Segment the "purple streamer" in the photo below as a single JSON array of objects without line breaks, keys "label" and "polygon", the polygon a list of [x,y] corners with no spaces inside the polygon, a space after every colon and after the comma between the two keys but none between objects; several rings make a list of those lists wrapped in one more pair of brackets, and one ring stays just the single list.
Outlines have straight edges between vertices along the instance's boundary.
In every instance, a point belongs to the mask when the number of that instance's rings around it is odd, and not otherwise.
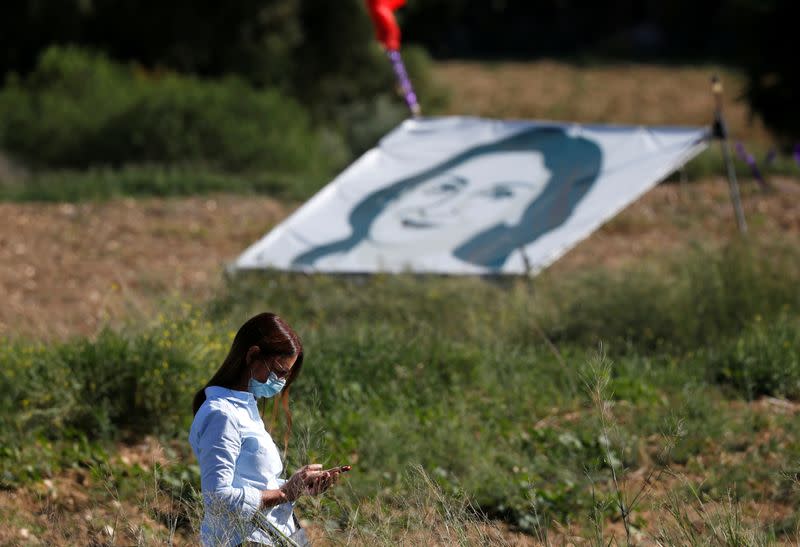
[{"label": "purple streamer", "polygon": [[399,50],[388,50],[387,55],[390,60],[401,89],[405,101],[413,116],[416,117],[420,115],[421,111],[418,101],[409,77],[406,70],[401,56]]},{"label": "purple streamer", "polygon": [[748,164],[753,176],[758,182],[762,189],[767,187],[766,183],[762,175],[755,159],[750,153],[749,154],[741,142],[737,142],[735,146],[738,156]]},{"label": "purple streamer", "polygon": [[795,145],[794,152],[794,158],[798,165],[799,167],[800,165],[800,143],[799,143]]}]

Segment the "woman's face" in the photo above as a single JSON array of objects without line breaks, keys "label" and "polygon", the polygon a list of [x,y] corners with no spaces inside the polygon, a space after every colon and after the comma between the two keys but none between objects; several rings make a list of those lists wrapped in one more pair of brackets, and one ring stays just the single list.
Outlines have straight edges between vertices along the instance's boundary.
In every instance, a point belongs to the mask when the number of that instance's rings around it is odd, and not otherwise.
[{"label": "woman's face", "polygon": [[[395,198],[376,218],[369,229],[369,238],[377,244],[396,245],[414,245],[418,251],[423,250],[426,241],[448,241],[459,243],[499,222],[511,225],[517,223],[528,206],[543,189],[550,175],[544,164],[542,154],[534,152],[507,152],[481,156],[464,162],[425,181]],[[513,173],[513,180],[504,177],[503,173]]]},{"label": "woman's face", "polygon": [[263,358],[257,356],[252,359],[251,364],[251,376],[258,382],[266,382],[271,372],[274,372],[279,379],[287,379],[292,368],[297,359],[297,354],[290,356],[274,356]]}]

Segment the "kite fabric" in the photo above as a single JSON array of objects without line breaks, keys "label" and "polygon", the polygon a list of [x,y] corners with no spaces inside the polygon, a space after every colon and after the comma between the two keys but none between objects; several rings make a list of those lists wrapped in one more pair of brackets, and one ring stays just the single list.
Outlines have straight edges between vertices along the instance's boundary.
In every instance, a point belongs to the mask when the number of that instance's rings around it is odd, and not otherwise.
[{"label": "kite fabric", "polygon": [[404,272],[487,275],[536,273],[547,266],[652,187],[705,148],[709,132],[706,128],[639,127],[497,120],[463,117],[407,119],[271,232],[247,249],[232,266],[236,269],[276,269],[293,271],[345,273]]},{"label": "kite fabric", "polygon": [[405,4],[405,0],[367,0],[367,7],[375,28],[376,38],[388,51],[396,51],[400,49],[401,32],[395,17],[394,12]]}]

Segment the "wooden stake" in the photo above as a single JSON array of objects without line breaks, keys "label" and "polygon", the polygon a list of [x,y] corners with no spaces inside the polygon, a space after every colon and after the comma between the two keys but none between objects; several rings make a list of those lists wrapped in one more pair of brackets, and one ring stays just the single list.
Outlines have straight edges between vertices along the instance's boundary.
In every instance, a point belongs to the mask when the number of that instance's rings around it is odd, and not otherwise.
[{"label": "wooden stake", "polygon": [[726,165],[729,185],[730,194],[739,230],[742,234],[747,234],[747,226],[743,211],[735,168],[731,154],[727,128],[723,115],[722,109],[723,105],[722,99],[723,87],[722,83],[718,76],[714,75],[711,80],[712,88],[715,104],[714,124],[713,133],[720,141],[723,157]]}]

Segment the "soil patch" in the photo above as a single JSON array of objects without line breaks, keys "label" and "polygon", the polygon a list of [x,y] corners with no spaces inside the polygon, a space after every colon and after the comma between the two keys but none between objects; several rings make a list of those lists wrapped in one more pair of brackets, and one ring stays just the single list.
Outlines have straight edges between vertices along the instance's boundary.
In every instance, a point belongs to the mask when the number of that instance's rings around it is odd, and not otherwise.
[{"label": "soil patch", "polygon": [[288,214],[291,207],[265,197],[223,195],[203,198],[123,200],[100,203],[63,204],[30,204],[0,203],[0,298],[5,304],[0,311],[0,335],[23,335],[47,339],[94,334],[103,325],[151,318],[166,299],[173,296],[202,302],[221,281],[226,264]]}]

